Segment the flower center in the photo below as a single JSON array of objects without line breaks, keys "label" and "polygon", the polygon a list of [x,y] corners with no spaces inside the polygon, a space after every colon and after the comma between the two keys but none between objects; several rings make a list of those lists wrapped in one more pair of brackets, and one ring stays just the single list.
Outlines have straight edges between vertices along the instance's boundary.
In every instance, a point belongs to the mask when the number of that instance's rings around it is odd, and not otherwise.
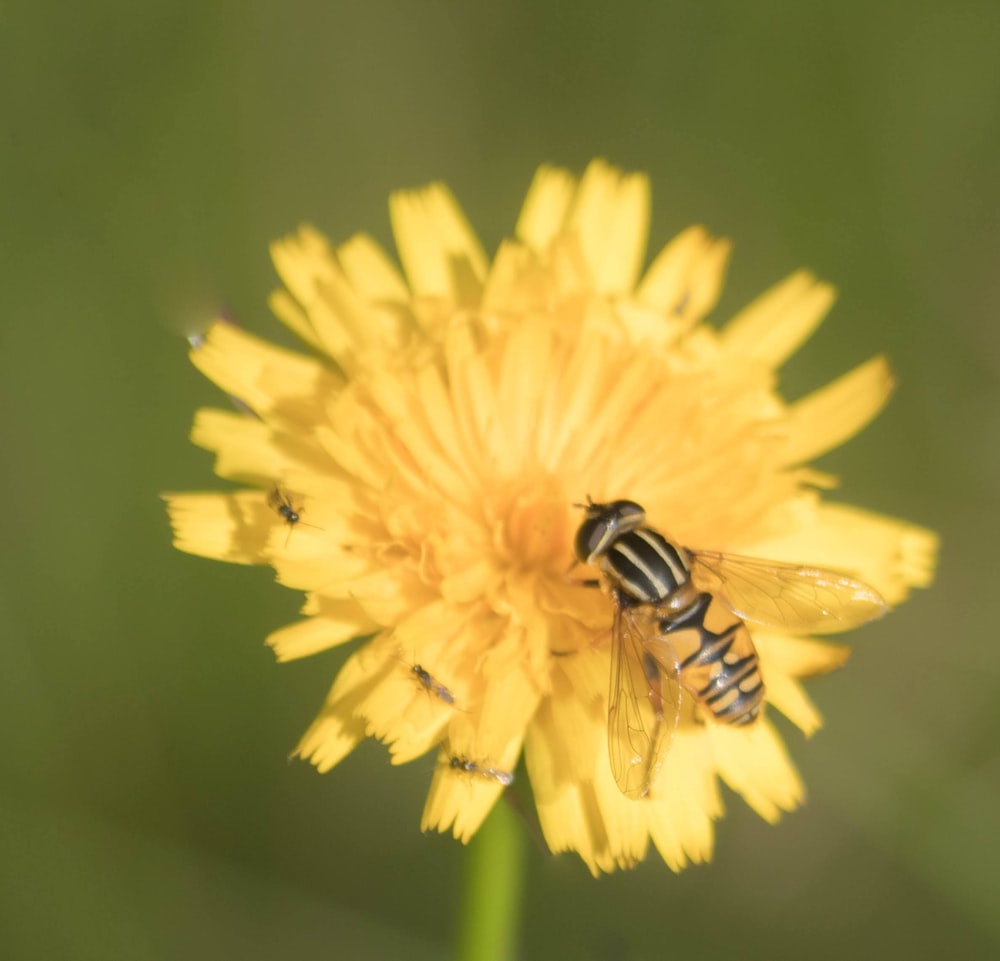
[{"label": "flower center", "polygon": [[550,476],[539,474],[507,489],[495,505],[493,532],[494,545],[502,561],[516,568],[543,569],[565,571],[569,561],[570,529],[569,513],[563,485]]}]

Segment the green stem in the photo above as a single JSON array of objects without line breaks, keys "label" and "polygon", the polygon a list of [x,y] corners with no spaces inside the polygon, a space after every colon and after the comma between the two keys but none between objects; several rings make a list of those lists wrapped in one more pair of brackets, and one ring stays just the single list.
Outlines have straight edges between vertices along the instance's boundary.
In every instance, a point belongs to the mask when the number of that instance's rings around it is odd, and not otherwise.
[{"label": "green stem", "polygon": [[512,961],[516,956],[524,883],[525,849],[523,833],[515,812],[507,804],[499,803],[493,810],[470,844],[464,885],[461,922],[457,954],[458,961]]}]

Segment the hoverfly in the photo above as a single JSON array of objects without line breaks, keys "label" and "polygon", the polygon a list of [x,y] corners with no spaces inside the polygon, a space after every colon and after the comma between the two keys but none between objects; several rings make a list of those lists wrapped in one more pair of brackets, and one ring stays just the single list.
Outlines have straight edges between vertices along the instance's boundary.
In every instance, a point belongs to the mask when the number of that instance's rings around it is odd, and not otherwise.
[{"label": "hoverfly", "polygon": [[575,553],[580,562],[597,567],[614,602],[608,729],[609,752],[613,775],[624,795],[636,799],[648,795],[680,721],[682,695],[688,694],[716,721],[736,726],[752,724],[761,714],[766,693],[755,647],[744,621],[789,631],[827,633],[850,629],[882,615],[888,607],[876,590],[840,572],[680,547],[646,524],[645,509],[631,500],[581,504],[586,513],[575,537]]},{"label": "hoverfly", "polygon": [[492,766],[471,760],[463,755],[456,755],[449,758],[447,766],[451,769],[469,774],[507,786],[512,785],[514,778],[513,773],[502,770]]}]

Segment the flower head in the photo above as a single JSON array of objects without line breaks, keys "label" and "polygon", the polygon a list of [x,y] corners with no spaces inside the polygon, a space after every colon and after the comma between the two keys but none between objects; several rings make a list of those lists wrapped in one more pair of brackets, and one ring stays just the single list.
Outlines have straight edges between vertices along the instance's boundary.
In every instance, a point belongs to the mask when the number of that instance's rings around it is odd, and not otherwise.
[{"label": "flower head", "polygon": [[[439,751],[422,825],[469,839],[502,792],[523,755],[546,841],[554,851],[575,849],[594,872],[635,864],[653,843],[671,868],[709,858],[723,780],[770,822],[800,803],[803,787],[768,716],[745,728],[716,723],[690,699],[653,792],[637,801],[619,791],[607,757],[612,597],[587,585],[572,550],[583,501],[635,500],[675,544],[849,571],[894,604],[931,579],[936,538],[916,526],[821,499],[834,479],[807,466],[809,460],[848,439],[880,411],[893,386],[886,362],[877,357],[792,405],[776,392],[776,371],[816,327],[833,302],[832,288],[799,271],[716,330],[702,323],[719,296],[730,246],[695,226],[671,241],[643,274],[649,207],[649,182],[595,161],[579,180],[547,166],[538,171],[513,234],[490,261],[445,186],[394,195],[389,206],[403,272],[365,235],[334,247],[309,227],[275,245],[272,256],[286,288],[272,297],[274,311],[312,350],[310,357],[280,349],[219,321],[191,354],[196,367],[256,415],[212,409],[197,413],[192,440],[217,454],[216,473],[248,486],[232,493],[167,495],[178,548],[236,563],[272,565],[281,584],[307,593],[302,620],[269,637],[279,660],[295,659],[362,637],[296,752],[325,772],[368,736],[384,741],[395,764]],[[799,680],[841,665],[846,649],[772,628],[751,628],[770,704],[809,734],[821,723]]]}]

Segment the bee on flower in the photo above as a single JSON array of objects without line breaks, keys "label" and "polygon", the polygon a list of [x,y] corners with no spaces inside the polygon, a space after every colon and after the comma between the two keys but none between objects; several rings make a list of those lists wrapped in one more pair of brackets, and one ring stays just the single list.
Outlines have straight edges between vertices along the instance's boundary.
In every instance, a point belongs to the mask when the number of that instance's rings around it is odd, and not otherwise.
[{"label": "bee on flower", "polygon": [[[216,473],[245,486],[229,494],[166,494],[177,548],[230,562],[273,565],[281,584],[305,593],[303,619],[268,638],[279,660],[297,659],[360,638],[296,752],[326,772],[369,735],[383,741],[397,765],[436,751],[453,761],[435,767],[422,825],[469,840],[502,794],[522,758],[546,842],[553,851],[575,850],[594,873],[634,865],[653,845],[672,869],[710,858],[724,782],[769,822],[802,802],[803,785],[770,718],[781,712],[808,735],[822,723],[800,680],[841,666],[848,649],[807,635],[862,623],[931,581],[937,538],[918,526],[825,499],[834,480],[808,463],[856,434],[883,408],[893,386],[886,360],[873,358],[793,404],[775,388],[778,370],[820,323],[834,301],[832,288],[798,271],[717,328],[704,323],[721,290],[730,245],[697,226],[684,231],[644,267],[650,204],[648,180],[595,161],[580,179],[546,166],[537,173],[512,235],[490,260],[445,186],[393,195],[390,210],[401,269],[365,234],[334,247],[310,227],[276,244],[271,252],[284,285],[270,305],[310,351],[289,352],[223,323],[213,325],[190,356],[201,371],[255,415],[210,408],[197,414],[191,440],[217,454]],[[796,587],[776,601],[792,614],[767,618],[711,577],[709,560],[732,556],[760,560]],[[274,511],[274,476],[309,504],[310,528],[290,538]],[[447,679],[446,698],[400,669],[398,651]],[[623,660],[621,614],[645,627]],[[625,567],[630,549],[659,551],[656,557]],[[656,583],[648,597],[639,592],[644,561]],[[742,723],[728,723],[720,709],[736,702]],[[706,662],[695,681],[694,655]],[[608,527],[583,529],[596,516]],[[801,587],[816,601],[803,608]]]}]

